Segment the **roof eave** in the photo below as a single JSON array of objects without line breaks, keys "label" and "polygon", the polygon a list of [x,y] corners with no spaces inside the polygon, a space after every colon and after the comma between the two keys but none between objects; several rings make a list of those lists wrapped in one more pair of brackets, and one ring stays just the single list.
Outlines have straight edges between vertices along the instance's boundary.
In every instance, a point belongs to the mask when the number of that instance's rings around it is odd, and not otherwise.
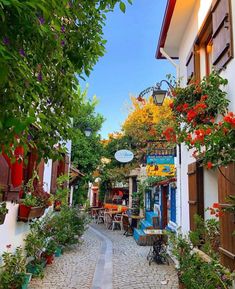
[{"label": "roof eave", "polygon": [[[162,25],[159,39],[157,49],[155,56],[158,59],[165,59],[165,58],[161,53],[160,48],[162,48],[164,47],[168,31],[170,25],[174,10],[176,2],[176,0],[168,0],[166,7]],[[176,58],[177,60],[177,57],[173,57]]]}]

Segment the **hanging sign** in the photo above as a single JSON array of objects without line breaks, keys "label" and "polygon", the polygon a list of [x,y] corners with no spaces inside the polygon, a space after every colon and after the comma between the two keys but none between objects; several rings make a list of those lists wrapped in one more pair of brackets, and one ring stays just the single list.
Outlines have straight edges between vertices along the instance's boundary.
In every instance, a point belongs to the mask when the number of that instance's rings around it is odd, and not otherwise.
[{"label": "hanging sign", "polygon": [[115,154],[115,159],[120,162],[122,163],[126,163],[132,161],[134,157],[134,155],[131,151],[124,149],[122,150],[118,150]]},{"label": "hanging sign", "polygon": [[174,157],[172,156],[158,156],[154,154],[152,155],[147,155],[147,164],[174,164]]},{"label": "hanging sign", "polygon": [[147,164],[146,168],[147,176],[162,176],[171,177],[175,176],[175,170],[174,161],[174,157],[172,156],[159,156],[155,154],[151,154],[153,155],[147,155]]},{"label": "hanging sign", "polygon": [[158,164],[153,165],[147,165],[146,168],[147,176],[158,176],[173,177],[175,176],[175,172],[176,170],[174,164]]}]

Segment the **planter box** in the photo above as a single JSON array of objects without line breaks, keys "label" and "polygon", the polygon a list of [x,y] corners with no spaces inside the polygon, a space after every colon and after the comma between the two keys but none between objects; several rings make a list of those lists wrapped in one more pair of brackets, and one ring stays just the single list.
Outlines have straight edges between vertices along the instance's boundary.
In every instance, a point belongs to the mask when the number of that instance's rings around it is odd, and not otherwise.
[{"label": "planter box", "polygon": [[46,207],[32,207],[26,206],[23,204],[19,204],[18,215],[18,221],[21,221],[26,222],[35,218],[39,218],[40,217],[44,214],[45,208]]},{"label": "planter box", "polygon": [[0,225],[2,225],[4,223],[6,214],[2,215],[0,215]]},{"label": "planter box", "polygon": [[28,287],[28,285],[31,279],[32,275],[31,273],[26,273],[25,275],[24,282],[21,288],[22,289],[27,289]]},{"label": "planter box", "polygon": [[57,247],[55,253],[55,257],[60,257],[62,254],[62,248],[61,247]]},{"label": "planter box", "polygon": [[47,265],[51,265],[53,263],[54,259],[54,254],[50,255],[45,255],[46,263]]},{"label": "planter box", "polygon": [[44,269],[46,265],[46,261],[44,260],[42,260],[41,263],[34,264],[36,263],[31,262],[26,265],[26,269],[28,273],[31,273],[33,277],[35,277],[42,276],[43,274]]}]

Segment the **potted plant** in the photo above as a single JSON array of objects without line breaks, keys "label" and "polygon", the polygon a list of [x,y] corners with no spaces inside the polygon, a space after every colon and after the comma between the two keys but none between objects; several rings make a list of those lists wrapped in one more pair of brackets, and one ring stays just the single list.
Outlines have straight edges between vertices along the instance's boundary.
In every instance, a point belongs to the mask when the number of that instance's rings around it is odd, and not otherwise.
[{"label": "potted plant", "polygon": [[26,274],[26,259],[24,255],[23,250],[21,247],[17,247],[15,251],[15,253],[9,252],[11,245],[7,245],[8,251],[7,251],[2,254],[3,264],[0,271],[0,289],[26,289],[30,280],[31,276]]},{"label": "potted plant", "polygon": [[6,214],[8,213],[8,210],[6,206],[6,202],[1,202],[0,205],[0,225],[4,223]]},{"label": "potted plant", "polygon": [[62,205],[66,205],[67,203],[68,197],[68,193],[69,191],[66,185],[66,184],[68,180],[68,176],[66,175],[60,175],[62,176],[58,177],[56,181],[57,185],[57,190],[54,199],[54,210],[56,211],[60,211]]},{"label": "potted plant", "polygon": [[57,246],[57,245],[54,239],[51,238],[47,243],[45,247],[45,252],[44,250],[43,256],[45,257],[46,263],[47,265],[48,263],[48,265],[53,263],[54,259],[54,254],[56,250]]},{"label": "potted plant", "polygon": [[27,272],[32,273],[33,276],[41,277],[42,278],[44,274],[43,273],[44,268],[46,264],[46,262],[42,255],[44,248],[46,244],[45,236],[43,231],[43,227],[41,226],[41,222],[37,221],[33,223],[32,223],[30,228],[30,232],[28,234],[25,239],[25,246],[26,256],[32,259],[31,260],[27,265],[26,268],[27,268]]}]

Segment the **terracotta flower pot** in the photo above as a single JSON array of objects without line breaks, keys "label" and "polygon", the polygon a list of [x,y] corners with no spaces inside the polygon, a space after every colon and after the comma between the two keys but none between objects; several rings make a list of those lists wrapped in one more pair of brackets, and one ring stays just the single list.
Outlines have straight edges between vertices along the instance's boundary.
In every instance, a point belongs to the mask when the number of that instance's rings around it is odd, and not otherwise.
[{"label": "terracotta flower pot", "polygon": [[45,255],[46,263],[48,265],[52,264],[54,260],[54,255],[53,254],[51,255]]},{"label": "terracotta flower pot", "polygon": [[44,214],[45,208],[43,207],[35,207],[27,206],[23,204],[19,204],[18,217],[18,221],[22,221],[26,222],[35,218],[39,218],[40,217]]}]

